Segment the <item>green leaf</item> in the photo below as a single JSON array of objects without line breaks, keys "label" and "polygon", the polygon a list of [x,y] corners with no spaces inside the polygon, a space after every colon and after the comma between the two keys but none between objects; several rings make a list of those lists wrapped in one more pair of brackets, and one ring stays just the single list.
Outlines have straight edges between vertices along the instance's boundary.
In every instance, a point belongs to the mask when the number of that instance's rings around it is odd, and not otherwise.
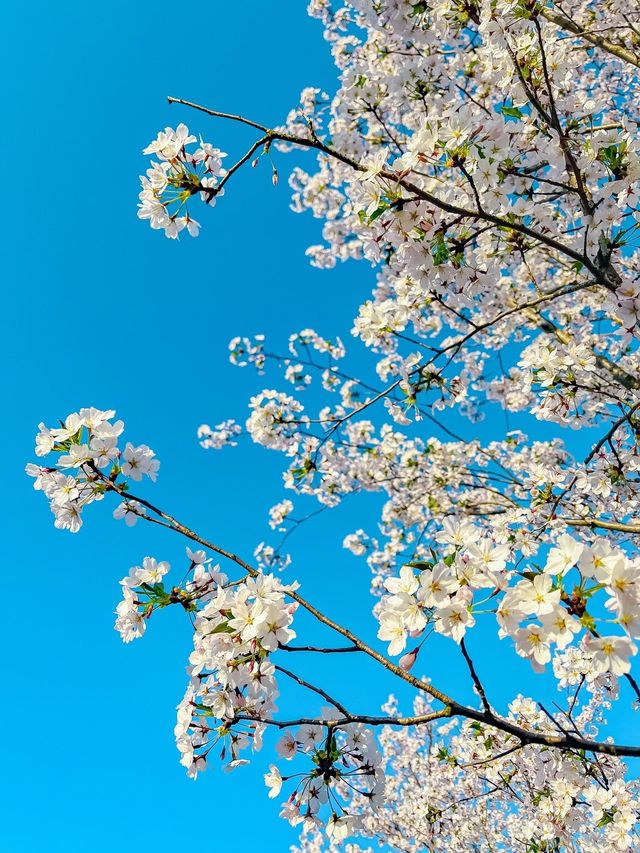
[{"label": "green leaf", "polygon": [[519,108],[512,106],[501,106],[501,113],[506,116],[511,117],[518,118],[522,118],[523,114]]},{"label": "green leaf", "polygon": [[227,633],[234,634],[234,629],[229,626],[228,622],[225,621],[218,624],[213,630],[208,633],[212,634]]},{"label": "green leaf", "polygon": [[434,261],[436,265],[442,264],[449,259],[450,253],[443,234],[439,232],[432,245],[432,249]]},{"label": "green leaf", "polygon": [[380,216],[388,209],[388,205],[385,203],[377,208],[370,216],[368,221],[370,223],[376,220]]},{"label": "green leaf", "polygon": [[428,561],[423,561],[420,560],[416,561],[412,561],[406,564],[407,566],[418,569],[422,571],[427,570],[431,570],[433,567],[433,563]]},{"label": "green leaf", "polygon": [[197,702],[195,706],[199,712],[200,710],[200,716],[204,716],[213,717],[213,713],[210,707],[204,705]]},{"label": "green leaf", "polygon": [[589,630],[595,630],[595,621],[593,617],[589,613],[585,612],[580,619],[583,626]]}]

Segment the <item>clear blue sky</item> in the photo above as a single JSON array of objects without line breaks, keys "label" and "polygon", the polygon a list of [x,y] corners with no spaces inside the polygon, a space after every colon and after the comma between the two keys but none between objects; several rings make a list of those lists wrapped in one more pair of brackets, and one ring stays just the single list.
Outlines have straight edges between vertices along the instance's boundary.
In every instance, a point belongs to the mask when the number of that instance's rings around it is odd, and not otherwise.
[{"label": "clear blue sky", "polygon": [[[135,218],[138,175],[145,165],[140,151],[164,125],[182,121],[234,156],[254,139],[248,132],[165,104],[168,93],[277,124],[307,84],[333,89],[334,70],[318,24],[306,18],[303,3],[202,4],[184,12],[163,0],[144,5],[114,0],[108,4],[36,3],[6,7],[2,37],[5,197],[1,210],[4,278],[2,340],[5,378],[3,519],[4,601],[1,635],[4,670],[0,711],[3,735],[0,811],[4,812],[0,853],[180,850],[195,843],[192,821],[213,826],[210,843],[197,831],[199,849],[219,850],[214,828],[229,825],[236,847],[279,853],[295,838],[261,785],[268,753],[233,775],[209,771],[195,784],[184,777],[173,742],[174,709],[183,694],[191,634],[181,613],[166,612],[154,619],[144,640],[125,648],[112,628],[119,579],[147,553],[179,565],[185,548],[176,536],[140,525],[131,530],[110,520],[112,506],[93,507],[79,536],[54,530],[48,508],[24,475],[38,421],[52,422],[83,406],[116,407],[133,442],[148,442],[163,463],[157,486],[146,485],[146,495],[211,538],[247,556],[269,533],[265,511],[281,496],[278,457],[252,446],[220,454],[200,450],[194,434],[198,424],[244,414],[246,398],[260,387],[260,380],[227,364],[227,341],[232,335],[265,332],[283,348],[289,332],[309,326],[347,340],[354,309],[371,288],[374,274],[364,265],[349,265],[327,274],[309,268],[303,249],[318,238],[318,222],[291,214],[286,180],[273,190],[267,169],[245,172],[213,211],[203,211],[201,239],[168,241]],[[367,602],[358,612],[349,604],[359,594],[366,603],[369,570],[339,547],[343,535],[358,526],[372,526],[371,500],[298,533],[292,548],[307,595],[371,639],[376,633]],[[357,710],[373,710],[390,689],[378,670],[361,664],[332,679],[338,693]],[[436,640],[424,664],[435,679],[469,698],[465,674],[451,645]],[[495,693],[505,697],[528,667],[503,648],[503,683]],[[481,427],[485,437],[503,433],[502,416]],[[283,179],[289,165],[279,158]],[[315,673],[328,667],[314,660]]]}]

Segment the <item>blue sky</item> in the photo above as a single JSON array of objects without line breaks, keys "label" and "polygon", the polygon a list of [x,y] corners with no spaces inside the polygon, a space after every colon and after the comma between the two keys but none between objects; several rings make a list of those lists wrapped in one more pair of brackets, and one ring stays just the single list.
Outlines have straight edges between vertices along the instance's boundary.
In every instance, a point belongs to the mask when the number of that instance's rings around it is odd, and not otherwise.
[{"label": "blue sky", "polygon": [[[52,423],[83,406],[116,407],[132,441],[149,443],[162,463],[158,484],[145,486],[145,495],[214,540],[249,557],[256,543],[269,537],[266,510],[281,497],[279,458],[248,444],[220,455],[198,448],[196,426],[244,414],[247,397],[263,386],[259,378],[228,365],[227,344],[231,335],[264,332],[283,350],[289,333],[307,326],[346,340],[356,307],[372,287],[373,275],[362,263],[324,273],[310,268],[303,250],[318,239],[318,222],[291,214],[286,180],[274,190],[266,168],[242,172],[213,212],[203,211],[201,239],[170,242],[135,218],[142,149],[162,127],[182,121],[236,158],[255,138],[249,131],[166,105],[170,94],[275,124],[282,120],[306,84],[333,89],[335,74],[319,25],[305,16],[304,3],[197,6],[189,16],[163,0],[150,6],[114,0],[110,4],[31,3],[27,12],[16,4],[5,10],[2,54],[6,124],[3,136],[6,195],[1,211],[5,275],[2,338],[5,383],[3,516],[5,576],[2,639],[4,675],[0,716],[3,731],[1,796],[5,812],[0,853],[101,851],[178,850],[195,839],[190,823],[212,824],[211,841],[198,841],[201,850],[217,850],[216,828],[229,825],[238,846],[281,853],[295,837],[261,787],[268,752],[249,767],[228,776],[214,769],[194,784],[185,777],[173,744],[174,709],[183,694],[191,634],[183,614],[167,611],[154,620],[144,640],[125,648],[112,628],[119,579],[147,553],[181,566],[185,546],[176,536],[140,524],[132,530],[111,520],[111,506],[94,506],[79,536],[54,530],[48,509],[23,473],[39,420]],[[357,611],[350,603],[359,595],[365,603],[369,580],[367,566],[339,548],[344,533],[371,523],[374,502],[365,499],[303,529],[291,541],[305,594],[370,639],[376,632],[366,604]],[[337,692],[356,710],[373,710],[385,699],[390,686],[373,666],[344,661],[343,676],[331,676]],[[435,680],[469,699],[466,674],[450,647],[436,640],[423,663]],[[512,695],[511,683],[529,670],[503,648],[506,665],[495,689],[497,697]],[[503,433],[501,416],[480,427],[485,438]],[[283,179],[295,161],[278,160]],[[313,661],[314,671],[328,673],[328,662]]]}]

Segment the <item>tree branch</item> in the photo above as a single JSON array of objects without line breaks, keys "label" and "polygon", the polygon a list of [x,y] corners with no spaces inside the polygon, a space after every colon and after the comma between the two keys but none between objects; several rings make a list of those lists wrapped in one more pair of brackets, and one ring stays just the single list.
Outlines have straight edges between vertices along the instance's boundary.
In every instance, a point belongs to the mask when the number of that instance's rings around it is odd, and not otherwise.
[{"label": "tree branch", "polygon": [[556,12],[549,8],[543,7],[539,9],[539,14],[546,19],[559,27],[576,35],[587,42],[628,63],[640,68],[640,58],[630,50],[622,46],[617,45],[609,40],[602,37],[594,33],[589,32],[560,12]]},{"label": "tree branch", "polygon": [[467,650],[464,638],[462,638],[460,644],[460,648],[466,662],[477,692],[479,696],[487,714],[493,716],[493,712],[486,695],[484,687],[481,682],[471,658]]},{"label": "tree branch", "polygon": [[[413,183],[398,173],[382,170],[379,176],[412,193],[439,209],[466,218],[481,219],[506,230],[521,233],[578,262],[590,272],[596,282],[611,290],[615,290],[615,285],[609,281],[605,273],[586,256],[548,235],[530,228],[522,223],[511,221],[485,211],[471,210],[443,200]],[[308,148],[317,150],[361,173],[366,172],[368,167],[315,138],[311,139],[268,128],[243,117],[212,110],[184,99],[170,98],[170,103],[178,103],[203,112],[209,115],[237,121],[256,128],[268,135],[273,139]]]},{"label": "tree branch", "polygon": [[283,651],[292,652],[308,652],[331,653],[341,653],[362,652],[357,646],[351,646],[335,648],[329,647],[303,646],[293,646],[280,644],[279,649]]},{"label": "tree branch", "polygon": [[278,671],[286,675],[300,685],[318,694],[331,704],[341,713],[346,717],[351,717],[350,712],[341,703],[334,699],[322,689],[311,684],[287,669],[276,664],[274,664],[274,668]]},{"label": "tree branch", "polygon": [[[361,651],[374,659],[390,672],[441,702],[444,707],[440,712],[433,712],[443,717],[460,716],[483,723],[490,727],[513,735],[526,744],[536,744],[564,750],[580,750],[617,756],[640,756],[640,746],[593,741],[567,734],[560,736],[528,730],[510,721],[485,710],[481,712],[457,702],[442,691],[406,672],[360,639],[352,632],[326,616],[313,605],[293,590],[288,590],[286,594],[323,623],[348,639]],[[170,523],[170,528],[240,566],[252,577],[258,577],[261,573],[238,556],[206,540],[146,500],[130,494],[118,484],[110,480],[91,464],[87,463],[102,482],[126,500],[136,502],[146,507]],[[389,718],[365,717],[355,717],[345,720],[351,722],[367,721],[371,724],[414,725],[416,718],[398,718],[409,722],[389,722]],[[266,723],[281,726],[299,724],[262,720]],[[318,722],[313,720],[304,722]]]},{"label": "tree branch", "polygon": [[169,104],[177,103],[202,112],[214,117],[218,117],[239,122],[259,130],[266,134],[270,132],[268,128],[242,116],[212,110],[208,108],[180,98],[176,98],[169,96],[167,98]]}]

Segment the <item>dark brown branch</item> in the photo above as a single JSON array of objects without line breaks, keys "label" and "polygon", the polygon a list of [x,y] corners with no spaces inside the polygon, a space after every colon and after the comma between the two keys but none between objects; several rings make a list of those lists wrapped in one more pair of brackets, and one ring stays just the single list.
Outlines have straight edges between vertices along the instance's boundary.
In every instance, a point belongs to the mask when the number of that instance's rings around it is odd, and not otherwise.
[{"label": "dark brown branch", "polygon": [[[399,173],[382,170],[379,176],[406,190],[439,209],[466,218],[481,219],[506,230],[521,233],[580,263],[592,274],[596,282],[610,289],[616,289],[603,270],[593,263],[589,258],[545,233],[535,231],[522,223],[514,222],[484,211],[471,210],[443,200],[409,181]],[[258,129],[273,139],[308,148],[317,150],[359,172],[366,172],[367,166],[318,140],[298,136],[277,130],[272,130],[243,117],[212,110],[182,99],[170,98],[170,103],[179,103],[212,116],[235,120]]]},{"label": "dark brown branch", "polygon": [[337,647],[296,646],[284,645],[280,644],[279,649],[283,651],[292,652],[308,652],[331,653],[341,653],[362,652],[357,646]]},{"label": "dark brown branch", "polygon": [[463,637],[460,643],[460,648],[466,662],[477,692],[488,715],[494,716],[492,710],[484,689],[476,670],[473,662],[467,650],[464,638]]},{"label": "dark brown branch", "polygon": [[235,716],[231,723],[242,720],[262,723],[280,728],[286,728],[304,725],[311,725],[334,729],[356,723],[360,723],[375,726],[392,726],[409,727],[428,723],[451,716],[450,709],[446,708],[424,715],[409,717],[397,717],[362,715],[347,715],[343,718],[335,719],[309,718],[300,718],[289,720],[278,720],[270,718],[263,718],[240,714]]},{"label": "dark brown branch", "polygon": [[309,683],[294,673],[276,664],[274,666],[276,670],[286,675],[300,685],[318,694],[331,704],[341,713],[346,717],[351,717],[350,712],[341,703],[334,699],[326,692],[322,689]]},{"label": "dark brown branch", "polygon": [[203,112],[214,117],[218,117],[239,122],[259,130],[265,133],[270,132],[268,128],[242,116],[212,110],[208,108],[180,98],[176,98],[169,96],[167,99],[170,104],[177,103]]},{"label": "dark brown branch", "polygon": [[[485,710],[481,712],[457,702],[440,690],[406,672],[360,639],[351,631],[332,620],[294,591],[290,590],[286,594],[323,623],[351,641],[358,649],[374,659],[389,671],[418,689],[425,692],[442,703],[444,708],[422,721],[426,722],[442,717],[460,716],[483,723],[489,727],[513,735],[525,744],[536,744],[564,750],[580,750],[617,756],[629,756],[640,757],[640,746],[592,741],[569,734],[560,736],[528,730],[510,721]],[[90,463],[86,463],[92,469],[96,477],[125,500],[134,501],[146,507],[169,523],[171,529],[235,563],[242,568],[252,577],[258,577],[260,573],[240,557],[204,539],[171,516],[144,499],[130,494],[118,484],[110,480]],[[364,717],[346,718],[346,722],[367,722],[372,725],[417,725],[416,718],[394,718]],[[301,723],[284,723],[263,720],[263,722],[282,727]],[[332,721],[303,720],[316,724],[331,725]]]}]

